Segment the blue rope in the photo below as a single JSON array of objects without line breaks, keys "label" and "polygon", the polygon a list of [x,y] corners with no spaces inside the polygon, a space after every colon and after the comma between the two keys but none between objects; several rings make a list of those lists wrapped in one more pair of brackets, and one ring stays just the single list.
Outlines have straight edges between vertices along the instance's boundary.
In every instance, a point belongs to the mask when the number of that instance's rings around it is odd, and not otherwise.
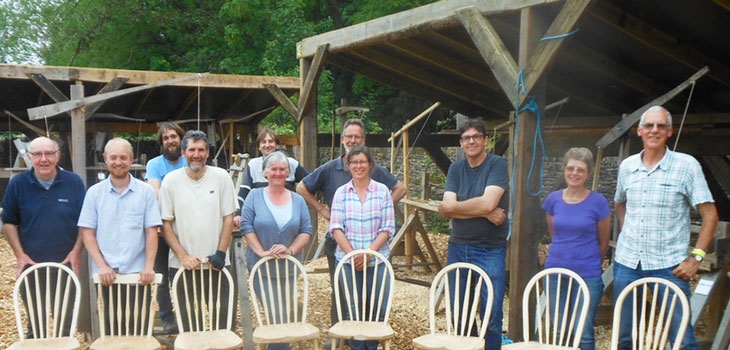
[{"label": "blue rope", "polygon": [[[535,135],[533,139],[533,149],[530,167],[525,184],[528,195],[535,197],[541,195],[544,189],[544,169],[546,161],[546,154],[544,142],[542,134],[542,117],[534,95],[528,95],[524,83],[524,69],[521,69],[518,76],[518,80],[516,88],[515,100],[518,104],[520,92],[528,97],[525,106],[521,108],[515,106],[516,113],[515,118],[514,138],[516,141],[519,128],[519,120],[518,115],[525,111],[531,111],[536,117]],[[532,179],[535,169],[538,146],[541,154],[539,176],[540,181],[538,191],[532,191],[530,184],[530,179]],[[510,214],[514,212],[515,195],[514,191],[515,185],[515,177],[517,161],[517,156],[516,147],[513,147],[513,167],[511,183],[513,184],[510,189],[511,193],[511,207]],[[512,220],[510,215],[510,235],[512,231]]]},{"label": "blue rope", "polygon": [[563,34],[556,35],[554,36],[544,37],[539,40],[541,41],[545,41],[557,39],[561,39],[572,35],[578,32],[579,30],[579,28],[577,28],[571,32]]}]

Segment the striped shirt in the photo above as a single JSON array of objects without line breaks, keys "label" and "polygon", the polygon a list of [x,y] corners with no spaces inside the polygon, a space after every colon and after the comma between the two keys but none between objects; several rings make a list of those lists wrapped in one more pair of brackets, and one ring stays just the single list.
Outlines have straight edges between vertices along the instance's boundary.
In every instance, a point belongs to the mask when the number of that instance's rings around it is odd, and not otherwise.
[{"label": "striped shirt", "polygon": [[626,212],[622,230],[618,238],[615,261],[623,265],[635,269],[640,262],[643,270],[655,270],[673,267],[686,259],[690,236],[690,208],[696,208],[698,204],[714,202],[700,165],[694,158],[686,154],[674,152],[667,149],[664,158],[652,169],[645,169],[641,159],[643,152],[629,157],[620,164],[614,202],[626,204]]},{"label": "striped shirt", "polygon": [[[338,229],[342,230],[354,249],[367,249],[376,238],[380,232],[387,232],[392,238],[395,228],[394,208],[390,192],[387,187],[383,184],[371,179],[367,189],[365,200],[361,202],[351,180],[336,190],[332,202],[329,232]],[[388,258],[390,254],[389,244],[387,242],[380,248],[379,252]],[[346,253],[338,246],[335,253],[337,260],[341,260]]]}]

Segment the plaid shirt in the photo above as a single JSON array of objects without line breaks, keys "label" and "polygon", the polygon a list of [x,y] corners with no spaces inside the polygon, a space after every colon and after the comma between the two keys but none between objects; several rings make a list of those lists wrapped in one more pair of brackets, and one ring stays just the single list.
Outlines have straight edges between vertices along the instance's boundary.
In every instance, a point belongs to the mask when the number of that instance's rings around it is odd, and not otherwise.
[{"label": "plaid shirt", "polygon": [[[338,229],[342,230],[354,249],[367,249],[380,232],[386,231],[392,237],[395,227],[394,208],[390,192],[386,186],[372,179],[367,188],[365,201],[361,202],[351,180],[344,185],[338,188],[333,197],[331,211],[329,232]],[[388,258],[390,254],[389,244],[387,243],[380,248],[379,252]],[[346,253],[338,246],[335,253],[337,260],[341,260]]]},{"label": "plaid shirt", "polygon": [[664,158],[652,169],[646,169],[641,160],[642,153],[628,157],[620,165],[614,202],[626,204],[626,213],[622,230],[618,239],[615,258],[616,262],[631,268],[636,268],[640,262],[643,270],[655,270],[673,267],[686,259],[690,235],[690,208],[696,208],[698,204],[714,202],[700,165],[693,157],[682,153],[673,152],[667,149]]}]

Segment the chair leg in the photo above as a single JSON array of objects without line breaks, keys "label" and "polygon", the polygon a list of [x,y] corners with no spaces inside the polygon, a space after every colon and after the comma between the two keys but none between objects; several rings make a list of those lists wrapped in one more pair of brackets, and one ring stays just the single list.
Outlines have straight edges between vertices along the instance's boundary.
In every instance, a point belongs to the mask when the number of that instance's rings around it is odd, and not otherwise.
[{"label": "chair leg", "polygon": [[319,338],[316,338],[311,340],[312,344],[312,348],[315,350],[318,350],[319,348]]},{"label": "chair leg", "polygon": [[389,350],[390,348],[390,341],[391,340],[387,339],[383,341],[384,345],[383,346],[384,350]]}]

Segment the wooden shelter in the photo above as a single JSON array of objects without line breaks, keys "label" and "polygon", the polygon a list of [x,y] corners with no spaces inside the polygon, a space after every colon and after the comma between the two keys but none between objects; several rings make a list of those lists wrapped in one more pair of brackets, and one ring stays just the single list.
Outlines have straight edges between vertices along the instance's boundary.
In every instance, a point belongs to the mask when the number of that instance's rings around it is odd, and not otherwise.
[{"label": "wooden shelter", "polygon": [[[446,0],[304,39],[298,44],[297,51],[301,64],[302,87],[297,114],[300,118],[300,144],[307,145],[316,143],[316,83],[322,68],[333,65],[386,84],[431,102],[440,101],[444,107],[468,116],[485,118],[490,127],[510,125],[511,160],[515,163],[512,186],[514,207],[510,260],[510,295],[518,295],[538,267],[536,249],[541,236],[539,200],[529,192],[540,187],[536,176],[528,179],[532,155],[541,151],[532,145],[537,133],[543,133],[546,155],[561,156],[569,146],[586,146],[605,156],[639,152],[640,142],[627,142],[642,111],[652,104],[662,104],[674,114],[675,130],[683,126],[677,150],[695,155],[702,163],[725,221],[727,204],[730,139],[730,47],[727,35],[730,31],[730,3],[726,0],[676,1],[584,0]],[[518,298],[510,298],[509,333],[513,337],[521,333]],[[303,147],[300,159],[307,169],[316,166],[316,149]],[[428,147],[431,138],[421,144],[438,160],[445,157],[438,147]],[[459,145],[455,138],[451,138],[452,146]],[[522,110],[526,106],[537,106],[531,110]]]}]

